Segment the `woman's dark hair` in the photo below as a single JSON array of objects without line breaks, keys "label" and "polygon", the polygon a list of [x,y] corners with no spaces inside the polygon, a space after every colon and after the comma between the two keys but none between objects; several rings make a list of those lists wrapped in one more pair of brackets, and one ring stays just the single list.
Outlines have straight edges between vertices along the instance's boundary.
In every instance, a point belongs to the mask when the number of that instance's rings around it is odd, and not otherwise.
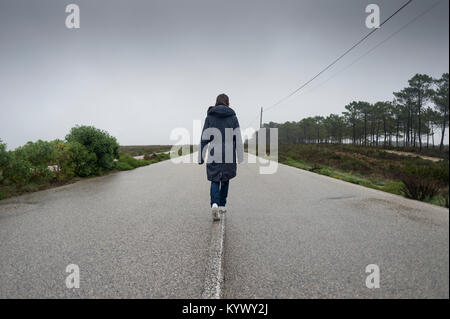
[{"label": "woman's dark hair", "polygon": [[229,105],[229,97],[225,94],[221,94],[217,96],[216,102],[215,106],[222,105],[230,106]]}]

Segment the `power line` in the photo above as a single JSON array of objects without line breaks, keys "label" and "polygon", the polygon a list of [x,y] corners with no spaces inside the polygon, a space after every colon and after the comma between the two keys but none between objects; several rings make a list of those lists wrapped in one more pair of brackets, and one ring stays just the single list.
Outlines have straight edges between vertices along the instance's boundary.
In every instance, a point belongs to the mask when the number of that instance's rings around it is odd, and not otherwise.
[{"label": "power line", "polygon": [[374,51],[383,44],[388,41],[396,35],[418,20],[433,9],[442,2],[445,0],[439,0],[433,4],[414,18],[404,25],[399,29],[393,33],[363,54],[356,59],[351,63],[342,69],[335,73],[327,79],[321,83],[310,90],[306,92],[307,94],[315,90],[345,71],[354,65],[368,55]]},{"label": "power line", "polygon": [[266,111],[271,109],[279,105],[301,90],[334,65],[344,57],[368,38],[401,11],[414,0],[409,0],[404,4],[386,19],[380,24],[379,28],[375,28],[342,54],[313,77],[298,88],[296,89],[288,95],[284,97],[274,104],[267,108],[265,108]]}]

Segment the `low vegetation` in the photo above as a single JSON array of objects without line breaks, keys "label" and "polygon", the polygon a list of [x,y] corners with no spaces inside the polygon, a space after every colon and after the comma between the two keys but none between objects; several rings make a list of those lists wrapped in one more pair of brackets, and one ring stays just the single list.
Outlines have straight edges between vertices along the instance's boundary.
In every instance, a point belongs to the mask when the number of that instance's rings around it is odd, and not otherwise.
[{"label": "low vegetation", "polygon": [[146,160],[150,162],[151,163],[155,163],[166,160],[170,159],[170,154],[166,152],[162,153],[157,153],[147,154],[144,156],[144,160]]},{"label": "low vegetation", "polygon": [[[283,123],[265,123],[264,128],[278,128],[279,160],[283,163],[354,183],[415,199],[449,207],[449,149],[444,140],[446,130],[448,126],[449,104],[449,74],[445,73],[439,78],[433,78],[425,74],[416,74],[408,82],[408,86],[393,94],[393,100],[370,103],[366,101],[354,101],[349,103],[341,114],[309,117],[300,120]],[[269,141],[270,130],[266,130],[266,140]],[[440,141],[435,138],[436,132],[440,133]],[[268,145],[266,153],[271,149]]]},{"label": "low vegetation", "polygon": [[134,145],[130,146],[120,146],[120,151],[121,151],[132,156],[138,156],[149,155],[155,153],[167,152],[171,150],[172,146],[170,145]]},{"label": "low vegetation", "polygon": [[115,162],[115,167],[119,170],[125,171],[126,170],[130,170],[143,166],[149,165],[150,163],[149,161],[145,160],[139,160],[127,154],[122,153],[119,157],[118,161]]},{"label": "low vegetation", "polygon": [[[172,147],[171,145],[138,145],[134,146],[120,146],[121,151],[132,156],[143,156],[144,159],[149,161],[153,163],[153,162],[157,162],[170,159],[171,155],[170,154]],[[194,145],[185,145],[185,154],[189,152],[189,154],[194,152]],[[180,145],[180,147],[178,150],[178,154],[173,156],[181,156],[183,150]],[[189,146],[189,150],[187,149]]]},{"label": "low vegetation", "polygon": [[289,165],[346,181],[399,195],[448,207],[449,195],[449,159],[443,159],[437,163],[417,157],[404,156],[387,152],[378,148],[340,144],[279,144],[279,162]]},{"label": "low vegetation", "polygon": [[91,126],[75,126],[63,140],[29,142],[25,145],[9,151],[6,148],[6,144],[0,140],[0,199],[47,188],[72,182],[84,177],[99,176],[116,170],[129,170],[155,162],[156,161],[138,160],[129,155],[122,152],[116,139],[106,132]]}]

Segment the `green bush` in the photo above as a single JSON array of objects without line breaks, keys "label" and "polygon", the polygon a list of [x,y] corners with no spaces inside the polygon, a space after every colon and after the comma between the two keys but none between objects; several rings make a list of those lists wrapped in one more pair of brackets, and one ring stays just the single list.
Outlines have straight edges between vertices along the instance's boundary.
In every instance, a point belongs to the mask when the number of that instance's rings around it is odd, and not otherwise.
[{"label": "green bush", "polygon": [[[145,160],[137,160],[126,154],[119,155],[119,146],[115,138],[111,136],[106,132],[90,126],[75,126],[66,137],[66,141],[61,140],[29,142],[13,151],[6,151],[6,145],[0,139],[0,199],[31,191],[35,191],[52,184],[67,182],[76,176],[83,177],[94,175],[99,175],[104,171],[113,169],[128,170],[151,164]],[[158,155],[157,160],[164,155]],[[118,158],[117,162],[113,161]]]},{"label": "green bush", "polygon": [[116,139],[104,131],[91,126],[77,126],[72,128],[70,133],[66,136],[66,140],[71,143],[78,142],[86,148],[88,152],[95,154],[97,167],[101,170],[112,170],[115,166],[114,161],[119,155],[119,146]]},{"label": "green bush", "polygon": [[428,199],[432,199],[434,196],[438,194],[440,187],[435,181],[431,180],[426,180],[419,178],[415,176],[406,176],[401,179],[405,186],[402,189],[402,190],[407,198],[415,199],[418,200],[423,201]]},{"label": "green bush", "polygon": [[31,164],[22,157],[21,157],[19,153],[13,152],[8,152],[6,149],[6,144],[2,143],[0,139],[0,183],[7,185],[16,185],[19,189],[29,182],[31,177],[32,168]]},{"label": "green bush", "polygon": [[60,140],[53,141],[56,151],[55,161],[56,161],[57,168],[55,172],[57,181],[62,181],[69,180],[75,176],[75,169],[71,152],[70,152],[68,142],[67,144]]},{"label": "green bush", "polygon": [[448,165],[446,168],[441,165],[410,165],[403,168],[400,173],[400,178],[404,185],[403,189],[402,189],[406,197],[422,201],[431,199],[438,194],[440,190],[445,184],[447,179],[447,185],[448,183]]},{"label": "green bush", "polygon": [[317,172],[321,170],[322,168],[322,166],[316,163],[314,163],[309,170],[309,171],[313,172]]},{"label": "green bush", "polygon": [[118,170],[122,171],[131,170],[135,168],[129,164],[125,162],[123,162],[117,161],[119,162],[115,162],[115,168]]},{"label": "green bush", "polygon": [[172,147],[171,145],[137,145],[135,146],[120,146],[120,151],[121,151],[128,154],[132,156],[144,155],[149,154],[156,152],[161,152],[170,151]]},{"label": "green bush", "polygon": [[75,169],[75,173],[77,176],[84,177],[94,175],[100,175],[101,171],[97,164],[97,157],[95,153],[90,153],[82,144],[75,142],[68,142],[67,146],[72,154],[72,158]]},{"label": "green bush", "polygon": [[2,141],[0,138],[0,183],[2,183],[3,178],[4,180],[3,173],[3,172],[8,165],[10,161],[10,156],[6,149],[6,144],[2,143]]},{"label": "green bush", "polygon": [[30,171],[29,180],[37,183],[47,183],[55,179],[55,173],[49,169],[49,165],[54,165],[56,157],[56,151],[54,143],[39,140],[36,142],[29,142],[13,151],[15,161],[18,161],[19,168],[24,163],[20,164],[21,161],[26,162],[30,167]]},{"label": "green bush", "polygon": [[54,163],[56,156],[56,149],[54,143],[40,140],[36,142],[29,142],[23,146],[17,148],[14,152],[22,159],[29,162],[34,168],[46,168]]},{"label": "green bush", "polygon": [[435,168],[433,173],[433,177],[440,181],[443,185],[447,185],[448,187],[449,181],[449,160],[444,160],[435,164]]},{"label": "green bush", "polygon": [[77,142],[65,142],[58,140],[54,141],[56,150],[56,165],[59,167],[56,173],[58,181],[64,181],[69,180],[75,176],[82,177],[99,174],[99,169],[97,165],[96,155],[93,153],[89,153],[84,146]]},{"label": "green bush", "polygon": [[146,155],[144,156],[144,160],[146,160],[153,164],[159,162],[170,159],[170,154],[168,153],[151,153],[153,154]]},{"label": "green bush", "polygon": [[119,170],[128,170],[143,166],[150,165],[149,161],[145,160],[138,160],[134,158],[127,154],[121,154],[118,161],[116,162],[115,163],[115,168]]},{"label": "green bush", "polygon": [[11,151],[11,160],[8,166],[4,169],[3,173],[5,180],[6,184],[15,184],[20,188],[29,183],[32,176],[32,167],[29,162],[17,156],[17,154]]}]

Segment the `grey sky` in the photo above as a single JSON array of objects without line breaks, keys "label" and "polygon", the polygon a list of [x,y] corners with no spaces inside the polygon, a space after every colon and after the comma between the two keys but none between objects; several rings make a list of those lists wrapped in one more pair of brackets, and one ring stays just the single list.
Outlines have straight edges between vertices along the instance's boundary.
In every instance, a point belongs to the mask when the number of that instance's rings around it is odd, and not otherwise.
[{"label": "grey sky", "polygon": [[[108,131],[123,144],[170,144],[169,133],[175,127],[191,128],[193,119],[203,119],[218,93],[228,93],[242,126],[255,125],[260,106],[269,106],[307,80],[369,31],[364,25],[366,4],[376,3],[380,6],[382,20],[403,4],[406,0],[226,0],[157,0],[137,1],[99,0],[47,1],[0,0],[0,136],[12,149],[30,140],[64,138],[71,127],[77,124],[93,125]],[[416,0],[365,43],[299,94],[265,114],[265,121],[283,122],[309,116],[341,112],[351,100],[391,100],[393,91],[401,90],[415,73],[424,73],[437,77],[449,70],[449,2],[445,1],[349,69],[322,85],[325,80],[404,25],[432,4],[435,0]],[[65,6],[71,2],[80,5],[81,29],[70,30],[65,27]]]}]

